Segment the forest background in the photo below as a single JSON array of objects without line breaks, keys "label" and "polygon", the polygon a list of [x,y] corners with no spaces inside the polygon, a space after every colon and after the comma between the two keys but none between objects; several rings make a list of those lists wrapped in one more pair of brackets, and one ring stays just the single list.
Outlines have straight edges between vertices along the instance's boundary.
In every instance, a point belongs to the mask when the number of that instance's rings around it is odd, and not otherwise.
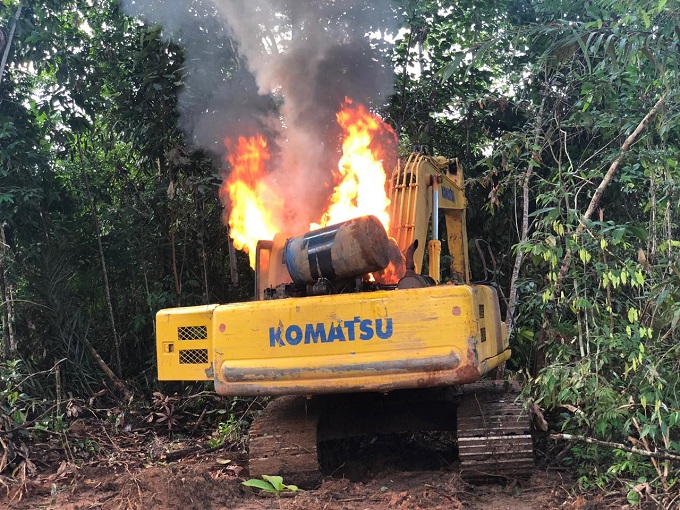
[{"label": "forest background", "polygon": [[[552,464],[570,466],[583,487],[625,486],[632,504],[647,490],[662,496],[678,492],[680,347],[680,112],[679,108],[680,6],[676,0],[497,0],[452,2],[399,0],[379,15],[396,28],[381,50],[389,62],[393,92],[385,102],[371,106],[397,131],[404,154],[413,144],[462,162],[467,178],[469,238],[486,240],[496,261],[495,278],[510,331],[513,355],[507,373],[526,382],[531,397],[562,441],[544,440]],[[69,403],[101,394],[103,388],[121,403],[107,418],[119,422],[133,403],[180,391],[183,396],[205,390],[199,385],[161,385],[155,378],[154,314],[163,307],[250,300],[254,279],[245,253],[233,249],[223,222],[218,190],[227,165],[221,152],[196,142],[186,113],[204,110],[213,98],[208,88],[186,86],[201,70],[189,55],[196,38],[177,43],[164,27],[126,13],[116,0],[47,0],[40,2],[5,0],[0,5],[0,346],[0,438],[5,452],[44,430],[59,430],[71,418]],[[236,94],[257,88],[237,48],[209,0],[191,0],[194,27],[221,82]],[[263,40],[279,32],[304,39],[304,30],[291,30],[284,15],[260,34]],[[18,447],[0,466],[8,474],[23,461]],[[474,277],[485,277],[471,240]],[[276,112],[276,100],[262,106]]]}]

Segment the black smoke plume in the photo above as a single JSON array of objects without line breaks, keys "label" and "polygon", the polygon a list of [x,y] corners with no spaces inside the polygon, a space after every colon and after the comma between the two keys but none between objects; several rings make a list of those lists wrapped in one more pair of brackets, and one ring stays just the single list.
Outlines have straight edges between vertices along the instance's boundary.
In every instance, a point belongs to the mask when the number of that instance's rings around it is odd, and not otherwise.
[{"label": "black smoke plume", "polygon": [[268,177],[281,193],[291,222],[286,228],[291,232],[304,231],[311,221],[317,221],[332,189],[332,176],[339,157],[340,134],[335,115],[346,96],[372,107],[381,107],[392,90],[392,71],[386,57],[386,44],[380,35],[395,32],[394,11],[390,0],[123,0],[123,7],[131,14],[140,15],[163,26],[165,33],[185,48],[187,67],[186,85],[180,101],[185,129],[198,145],[223,154],[225,137],[249,136],[257,131],[267,136],[272,149],[271,172]]}]

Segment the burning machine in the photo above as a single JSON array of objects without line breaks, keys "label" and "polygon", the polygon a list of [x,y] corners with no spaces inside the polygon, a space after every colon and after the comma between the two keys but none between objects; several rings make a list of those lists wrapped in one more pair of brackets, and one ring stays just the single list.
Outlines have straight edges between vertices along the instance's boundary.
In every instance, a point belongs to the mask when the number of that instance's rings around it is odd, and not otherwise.
[{"label": "burning machine", "polygon": [[[331,403],[337,394],[398,394],[402,390],[450,387],[447,402],[454,409],[446,425],[427,415],[417,421],[425,428],[454,427],[458,421],[458,445],[463,468],[488,470],[527,469],[533,464],[529,422],[514,399],[513,388],[502,382],[478,383],[481,377],[509,358],[508,338],[501,319],[496,291],[492,286],[471,284],[468,265],[463,174],[456,162],[415,153],[395,168],[389,183],[391,238],[376,217],[366,216],[297,236],[277,235],[273,241],[259,241],[256,254],[256,302],[160,310],[157,316],[157,340],[159,379],[212,380],[220,395],[295,395],[274,401],[252,426],[250,434],[250,475],[286,473],[288,479],[302,484],[318,478],[317,441],[337,436],[337,431],[320,431],[316,426],[339,406]],[[452,259],[451,281],[440,286],[440,242],[437,238],[440,209],[446,222],[447,242]],[[375,432],[397,427],[412,429],[396,418],[388,425],[370,425]],[[356,420],[351,433],[366,433],[370,420]],[[429,254],[427,275],[419,274],[426,247]],[[427,409],[441,408],[441,391],[433,402]],[[430,226],[435,235],[428,243],[424,242]],[[400,409],[408,413],[411,408],[405,403]],[[303,397],[316,396],[306,404]]]}]

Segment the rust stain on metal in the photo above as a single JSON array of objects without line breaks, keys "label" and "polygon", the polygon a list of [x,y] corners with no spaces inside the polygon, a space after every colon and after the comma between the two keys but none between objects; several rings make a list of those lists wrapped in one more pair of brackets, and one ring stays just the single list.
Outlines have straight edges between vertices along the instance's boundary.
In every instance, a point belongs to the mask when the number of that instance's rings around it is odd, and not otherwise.
[{"label": "rust stain on metal", "polygon": [[459,368],[456,372],[456,380],[455,384],[465,384],[473,382],[479,379],[481,375],[478,369],[475,366],[465,365]]},{"label": "rust stain on metal", "polygon": [[382,361],[363,363],[344,364],[326,368],[314,368],[310,367],[283,369],[277,367],[247,368],[231,368],[227,365],[222,366],[222,376],[227,383],[234,383],[258,381],[282,381],[301,378],[313,374],[315,379],[319,379],[326,375],[331,377],[335,374],[345,374],[350,375],[354,373],[357,378],[363,375],[379,374],[384,375],[417,372],[430,373],[442,372],[455,370],[460,364],[460,358],[452,351],[448,356],[435,356],[417,359],[405,359],[393,361]]},{"label": "rust stain on metal", "polygon": [[389,240],[384,228],[375,216],[364,216],[335,225],[325,227],[288,240],[285,248],[286,264],[294,283],[298,286],[314,283],[321,276],[332,281],[348,279],[385,268],[389,263]]},{"label": "rust stain on metal", "polygon": [[[348,363],[330,368],[308,367],[283,370],[274,366],[245,369],[222,365],[220,376],[215,382],[217,393],[231,396],[276,395],[301,395],[358,392],[388,392],[400,389],[417,387],[422,388],[453,385],[466,385],[477,380],[481,377],[476,337],[472,336],[467,339],[467,348],[462,359],[458,351],[450,351],[449,355],[433,356],[427,358],[363,363]],[[347,360],[361,359],[359,356]]]},{"label": "rust stain on metal", "polygon": [[373,216],[370,222],[359,223],[359,222],[352,224],[352,230],[358,230],[365,229],[366,233],[362,237],[361,232],[357,232],[354,237],[357,239],[365,238],[368,242],[355,244],[359,249],[361,260],[369,261],[373,261],[376,265],[381,266],[380,270],[384,269],[389,263],[389,242],[383,226]]},{"label": "rust stain on metal", "polygon": [[213,379],[214,377],[214,367],[212,364],[205,370],[205,374],[208,379]]}]

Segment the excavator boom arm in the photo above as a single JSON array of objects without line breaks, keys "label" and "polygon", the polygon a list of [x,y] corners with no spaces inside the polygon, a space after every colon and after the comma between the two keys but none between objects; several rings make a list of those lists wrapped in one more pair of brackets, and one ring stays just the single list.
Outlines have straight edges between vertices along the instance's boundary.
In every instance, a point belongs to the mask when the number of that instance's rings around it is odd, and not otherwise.
[{"label": "excavator boom arm", "polygon": [[[465,210],[466,206],[463,171],[457,160],[449,160],[429,156],[419,153],[412,153],[403,163],[401,160],[393,172],[388,193],[391,199],[390,210],[391,225],[390,234],[395,240],[403,254],[415,240],[421,241],[414,255],[417,272],[422,267],[428,231],[432,220],[433,239],[438,240],[438,227],[438,210],[443,210],[445,218],[449,252],[452,258],[451,270],[452,276],[456,282],[468,284],[470,281]],[[438,282],[439,274],[430,274]]]}]

